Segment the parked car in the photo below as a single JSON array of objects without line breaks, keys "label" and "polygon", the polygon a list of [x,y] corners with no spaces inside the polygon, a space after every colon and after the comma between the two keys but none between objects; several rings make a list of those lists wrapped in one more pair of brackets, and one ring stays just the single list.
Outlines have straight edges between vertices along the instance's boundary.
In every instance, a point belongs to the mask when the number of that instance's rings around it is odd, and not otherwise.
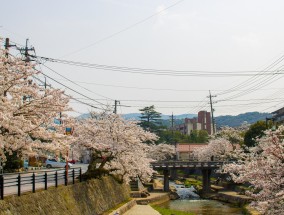
[{"label": "parked car", "polygon": [[73,160],[69,160],[68,163],[75,164],[76,162],[76,160],[72,159]]},{"label": "parked car", "polygon": [[[45,162],[46,169],[47,168],[65,168],[66,166],[66,162],[60,162],[55,159],[47,159]],[[68,166],[69,168],[73,166],[71,163],[68,163]]]}]

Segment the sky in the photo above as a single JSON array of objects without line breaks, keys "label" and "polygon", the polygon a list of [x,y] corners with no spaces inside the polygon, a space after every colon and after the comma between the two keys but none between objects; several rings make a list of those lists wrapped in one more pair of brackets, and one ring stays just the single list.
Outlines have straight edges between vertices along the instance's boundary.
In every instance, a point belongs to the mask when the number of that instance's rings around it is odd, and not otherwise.
[{"label": "sky", "polygon": [[[278,0],[132,0],[89,0],[79,1],[71,0],[51,1],[14,0],[6,1],[0,0],[1,9],[0,18],[0,37],[5,38],[9,37],[12,42],[24,46],[27,37],[30,45],[35,48],[37,56],[100,65],[105,65],[98,68],[89,68],[46,61],[42,59],[40,68],[47,77],[47,82],[54,87],[62,89],[77,100],[71,100],[70,104],[73,109],[73,115],[99,110],[92,107],[113,109],[114,100],[120,101],[117,110],[118,114],[136,113],[143,107],[154,105],[158,111],[164,114],[195,114],[202,109],[210,112],[209,89],[212,95],[214,115],[235,115],[251,111],[272,112],[284,106],[283,66],[284,60],[284,12],[284,1]],[[152,69],[152,74],[148,74],[146,69]],[[78,100],[92,105],[81,104]],[[17,55],[16,50],[10,50]]]}]

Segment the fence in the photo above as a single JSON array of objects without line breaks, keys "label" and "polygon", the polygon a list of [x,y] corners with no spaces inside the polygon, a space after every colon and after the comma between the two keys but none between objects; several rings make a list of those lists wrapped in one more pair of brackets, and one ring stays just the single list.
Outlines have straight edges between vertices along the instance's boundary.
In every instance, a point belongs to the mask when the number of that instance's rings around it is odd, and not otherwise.
[{"label": "fence", "polygon": [[82,172],[81,168],[70,168],[67,175],[65,170],[49,171],[28,173],[15,175],[0,175],[0,197],[3,201],[4,195],[15,194],[19,196],[24,192],[31,191],[34,193],[36,189],[40,189],[44,188],[46,191],[51,185],[56,187],[60,184],[64,184],[66,187],[70,183],[74,184],[76,179],[82,182]]}]

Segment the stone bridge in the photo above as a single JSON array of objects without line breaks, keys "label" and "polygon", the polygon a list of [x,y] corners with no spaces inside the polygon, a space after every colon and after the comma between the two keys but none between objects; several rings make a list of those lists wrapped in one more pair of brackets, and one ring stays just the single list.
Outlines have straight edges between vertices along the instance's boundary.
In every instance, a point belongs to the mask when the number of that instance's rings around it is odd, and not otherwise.
[{"label": "stone bridge", "polygon": [[152,162],[151,165],[154,170],[163,170],[164,180],[164,191],[169,191],[169,178],[170,174],[174,177],[175,174],[176,176],[176,170],[181,169],[190,169],[194,170],[198,169],[202,171],[202,179],[203,191],[206,192],[210,191],[210,178],[211,172],[212,170],[220,168],[224,163],[225,162],[217,161],[200,162],[194,161],[159,161],[155,162]]}]

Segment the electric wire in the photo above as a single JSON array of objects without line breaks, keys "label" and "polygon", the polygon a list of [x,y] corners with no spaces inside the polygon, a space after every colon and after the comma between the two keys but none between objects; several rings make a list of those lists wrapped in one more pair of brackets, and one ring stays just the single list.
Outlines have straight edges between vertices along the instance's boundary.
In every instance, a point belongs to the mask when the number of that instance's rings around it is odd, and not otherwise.
[{"label": "electric wire", "polygon": [[169,76],[173,76],[182,77],[186,76],[209,77],[218,77],[251,76],[261,75],[262,76],[274,76],[280,74],[284,74],[282,70],[275,70],[272,74],[270,70],[260,72],[258,71],[235,71],[227,72],[205,71],[201,71],[179,70],[163,69],[141,68],[136,67],[116,66],[100,64],[87,63],[57,59],[46,57],[29,55],[32,57],[40,59],[51,62],[64,64],[72,66],[75,66],[101,70],[114,71],[126,73],[139,74],[154,75]]},{"label": "electric wire", "polygon": [[[251,77],[250,78],[243,82],[237,85],[222,92],[217,94],[217,95],[221,95],[229,93],[232,91],[235,91],[236,89],[240,89],[256,81],[255,77],[257,77],[257,75]],[[262,73],[268,71],[283,61],[284,57],[284,55],[282,55],[282,56],[266,67],[261,71],[258,73]]]},{"label": "electric wire", "polygon": [[51,71],[55,73],[61,77],[62,77],[68,81],[76,85],[77,86],[78,86],[94,94],[107,99],[110,100],[114,101],[114,100],[110,98],[94,92],[90,90],[89,89],[82,86],[78,84],[74,81],[73,81],[70,79],[57,72],[53,69],[49,67],[44,64],[42,64],[42,65]]},{"label": "electric wire", "polygon": [[180,0],[176,2],[175,3],[170,5],[171,6],[166,7],[163,9],[143,19],[124,28],[103,38],[96,41],[88,45],[78,49],[63,56],[61,57],[65,57],[79,52],[86,49],[99,43],[107,40],[112,38],[117,35],[129,30],[136,26],[145,22],[149,20],[167,10],[183,2],[185,0]]},{"label": "electric wire", "polygon": [[[127,86],[123,85],[119,85],[105,84],[92,82],[78,81],[73,81],[77,83],[91,85],[108,87],[121,88],[131,89],[144,90],[162,91],[166,91],[183,92],[208,92],[208,90],[196,89],[182,89],[164,88],[157,88],[143,87]],[[264,89],[258,89],[260,90],[265,90],[263,91],[272,90],[284,89],[284,88],[266,88]],[[217,89],[213,89],[212,92],[224,91],[225,90]],[[242,92],[247,90],[234,90],[237,91]],[[61,79],[57,79],[61,81],[65,81],[67,80]]]}]

